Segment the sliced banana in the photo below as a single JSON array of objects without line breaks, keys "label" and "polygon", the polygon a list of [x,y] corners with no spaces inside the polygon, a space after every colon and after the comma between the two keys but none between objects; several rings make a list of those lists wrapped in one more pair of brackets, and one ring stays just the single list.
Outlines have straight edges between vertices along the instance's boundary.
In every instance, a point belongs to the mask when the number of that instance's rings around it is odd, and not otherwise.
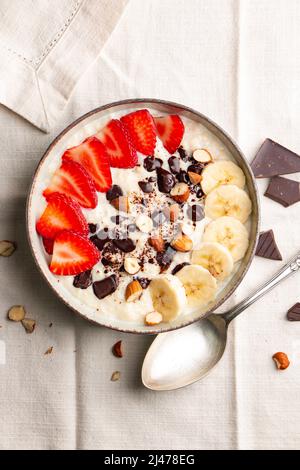
[{"label": "sliced banana", "polygon": [[162,315],[164,321],[170,321],[175,319],[180,314],[187,304],[187,300],[184,288],[178,277],[170,274],[162,274],[151,280],[149,287],[154,309]]},{"label": "sliced banana", "polygon": [[187,298],[188,306],[194,308],[199,307],[209,302],[215,298],[217,287],[217,281],[211,274],[208,270],[199,265],[189,265],[182,268],[176,275],[180,280],[184,287]]},{"label": "sliced banana", "polygon": [[205,203],[205,213],[208,218],[215,219],[224,216],[231,216],[243,223],[248,219],[252,209],[252,204],[248,195],[245,191],[234,185],[223,185],[214,189],[207,195]]},{"label": "sliced banana", "polygon": [[238,186],[240,188],[244,188],[245,184],[245,177],[243,171],[234,163],[230,161],[217,161],[206,166],[202,173],[202,177],[201,186],[205,194],[207,194],[217,187],[221,185],[230,184]]},{"label": "sliced banana", "polygon": [[241,222],[232,217],[225,216],[217,219],[209,223],[206,227],[203,236],[203,242],[217,242],[226,247],[231,254],[235,262],[243,258],[248,248],[249,242],[249,238],[247,230]]},{"label": "sliced banana", "polygon": [[232,255],[226,247],[217,242],[206,242],[202,243],[198,250],[193,250],[191,257],[191,263],[200,265],[205,268],[218,280],[222,280],[229,276],[233,268],[234,263]]}]

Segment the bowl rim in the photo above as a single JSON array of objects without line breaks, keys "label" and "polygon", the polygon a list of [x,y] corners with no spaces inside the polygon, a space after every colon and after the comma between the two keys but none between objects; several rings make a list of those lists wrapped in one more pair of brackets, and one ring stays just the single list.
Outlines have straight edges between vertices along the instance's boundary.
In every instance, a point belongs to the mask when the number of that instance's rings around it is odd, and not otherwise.
[{"label": "bowl rim", "polygon": [[[43,278],[54,293],[66,306],[78,315],[93,324],[99,326],[105,327],[115,331],[143,335],[154,335],[168,332],[188,326],[209,316],[227,300],[231,297],[244,278],[253,260],[258,240],[261,216],[260,202],[257,184],[251,168],[244,154],[236,142],[226,131],[210,118],[204,114],[190,107],[171,101],[153,98],[130,98],[130,99],[114,101],[98,107],[82,115],[67,126],[53,139],[42,156],[37,165],[33,174],[26,202],[26,229],[27,237],[31,252],[36,265]],[[255,219],[256,226],[255,235],[255,240],[252,240],[252,246],[248,256],[248,261],[243,268],[239,276],[231,288],[216,304],[200,318],[196,317],[173,327],[171,323],[165,328],[160,331],[159,329],[148,329],[145,325],[145,330],[137,330],[134,328],[125,328],[103,323],[94,320],[88,317],[73,306],[54,288],[53,284],[49,281],[40,265],[38,258],[33,247],[29,225],[31,205],[35,184],[41,166],[57,143],[72,129],[81,122],[93,115],[117,106],[139,104],[155,104],[177,108],[182,111],[194,114],[214,128],[233,146],[241,158],[248,171],[254,190],[254,196],[257,209],[257,213]]]}]

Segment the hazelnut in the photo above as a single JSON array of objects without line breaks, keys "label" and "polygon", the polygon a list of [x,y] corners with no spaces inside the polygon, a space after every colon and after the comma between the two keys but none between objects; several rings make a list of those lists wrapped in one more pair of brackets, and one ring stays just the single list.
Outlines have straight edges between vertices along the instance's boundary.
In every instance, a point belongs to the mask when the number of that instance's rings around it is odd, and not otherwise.
[{"label": "hazelnut", "polygon": [[129,256],[124,258],[124,267],[127,273],[132,274],[136,274],[140,269],[140,265],[138,259],[134,257]]},{"label": "hazelnut", "polygon": [[139,230],[144,233],[150,233],[153,227],[153,223],[152,219],[148,216],[144,214],[140,214],[136,219],[135,223]]},{"label": "hazelnut", "polygon": [[162,322],[163,318],[161,314],[158,312],[154,311],[149,313],[145,316],[145,324],[148,326],[153,326],[158,324]]},{"label": "hazelnut", "polygon": [[189,188],[187,184],[183,182],[178,182],[180,183],[176,183],[174,187],[171,189],[170,196],[177,202],[182,203],[188,200],[190,193],[190,192]]},{"label": "hazelnut", "polygon": [[203,148],[199,149],[196,149],[193,153],[193,158],[198,162],[204,163],[208,163],[212,161],[212,156],[208,150]]},{"label": "hazelnut", "polygon": [[289,366],[290,362],[287,355],[283,352],[276,352],[272,357],[276,365],[279,370],[283,370],[285,369]]},{"label": "hazelnut", "polygon": [[121,358],[123,357],[122,345],[122,341],[121,340],[117,342],[116,342],[113,347],[112,349],[113,353],[116,357]]},{"label": "hazelnut", "polygon": [[18,322],[24,320],[26,312],[25,311],[24,307],[20,305],[15,305],[10,308],[8,312],[8,316],[9,320],[15,321]]}]

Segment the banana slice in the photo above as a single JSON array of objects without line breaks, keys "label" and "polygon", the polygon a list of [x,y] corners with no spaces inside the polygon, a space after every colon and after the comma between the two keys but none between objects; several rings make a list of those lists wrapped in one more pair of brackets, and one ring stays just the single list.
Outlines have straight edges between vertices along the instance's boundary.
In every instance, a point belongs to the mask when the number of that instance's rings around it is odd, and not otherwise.
[{"label": "banana slice", "polygon": [[191,259],[191,263],[200,265],[205,268],[218,280],[222,280],[229,276],[233,268],[233,259],[231,254],[227,248],[219,243],[215,242],[206,242],[202,243],[199,249],[192,252]]},{"label": "banana slice", "polygon": [[215,298],[217,288],[217,284],[216,280],[209,271],[201,266],[197,265],[189,265],[182,268],[176,275],[179,278],[183,285],[186,293],[188,306],[194,308],[199,307],[209,302]]},{"label": "banana slice", "polygon": [[212,219],[224,216],[231,216],[243,223],[248,219],[252,209],[252,203],[247,193],[243,190],[234,185],[223,185],[216,188],[207,195],[205,203],[205,214]]},{"label": "banana slice", "polygon": [[187,300],[184,288],[178,277],[170,274],[163,274],[151,280],[149,287],[154,309],[158,312],[162,314],[164,321],[170,321],[175,319],[182,311],[187,304]]},{"label": "banana slice", "polygon": [[217,161],[206,166],[202,172],[202,176],[201,187],[206,195],[218,186],[228,184],[232,184],[237,186],[240,188],[244,188],[245,184],[245,177],[243,171],[234,163],[230,161]]},{"label": "banana slice", "polygon": [[203,236],[203,242],[217,242],[226,247],[231,254],[235,262],[243,258],[248,248],[249,242],[249,238],[247,230],[241,222],[232,217],[225,216],[217,219],[209,223],[206,227]]}]

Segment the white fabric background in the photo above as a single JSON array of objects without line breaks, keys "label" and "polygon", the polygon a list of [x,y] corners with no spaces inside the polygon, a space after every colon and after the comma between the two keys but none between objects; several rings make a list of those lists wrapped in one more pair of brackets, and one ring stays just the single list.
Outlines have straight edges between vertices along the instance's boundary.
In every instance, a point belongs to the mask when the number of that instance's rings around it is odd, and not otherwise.
[{"label": "white fabric background", "polygon": [[[25,201],[32,174],[39,159],[53,137],[75,118],[95,107],[110,101],[132,97],[157,97],[184,103],[208,115],[226,129],[238,142],[250,161],[264,137],[270,137],[300,153],[300,67],[299,42],[300,2],[295,0],[154,0],[131,0],[120,22],[97,60],[77,86],[71,100],[49,135],[44,134],[4,107],[0,107],[0,238],[17,239],[20,248],[13,257],[0,260],[1,339],[6,345],[6,365],[0,365],[0,447],[14,449],[115,449],[252,449],[295,449],[300,447],[300,323],[289,323],[285,318],[286,310],[300,299],[299,278],[297,274],[239,317],[231,327],[229,347],[221,363],[213,373],[202,382],[178,391],[157,393],[146,390],[140,383],[140,367],[151,338],[122,334],[93,326],[76,317],[61,304],[48,289],[34,266],[25,236],[24,217]],[[285,261],[300,248],[299,223],[299,204],[286,209],[262,196],[262,228],[273,228]],[[255,258],[250,271],[229,304],[235,303],[279,268],[281,263]],[[37,319],[38,325],[33,335],[26,335],[22,327],[5,320],[7,307],[18,303],[24,304],[30,317]],[[271,357],[278,349],[287,352],[291,360],[291,367],[282,373],[275,370]],[[109,350],[117,339],[123,339],[125,354],[123,359],[115,359]],[[110,383],[110,374],[117,369],[122,373],[121,381]],[[55,347],[51,356],[42,355],[49,346]],[[258,184],[262,195],[267,182],[263,180]]]}]

